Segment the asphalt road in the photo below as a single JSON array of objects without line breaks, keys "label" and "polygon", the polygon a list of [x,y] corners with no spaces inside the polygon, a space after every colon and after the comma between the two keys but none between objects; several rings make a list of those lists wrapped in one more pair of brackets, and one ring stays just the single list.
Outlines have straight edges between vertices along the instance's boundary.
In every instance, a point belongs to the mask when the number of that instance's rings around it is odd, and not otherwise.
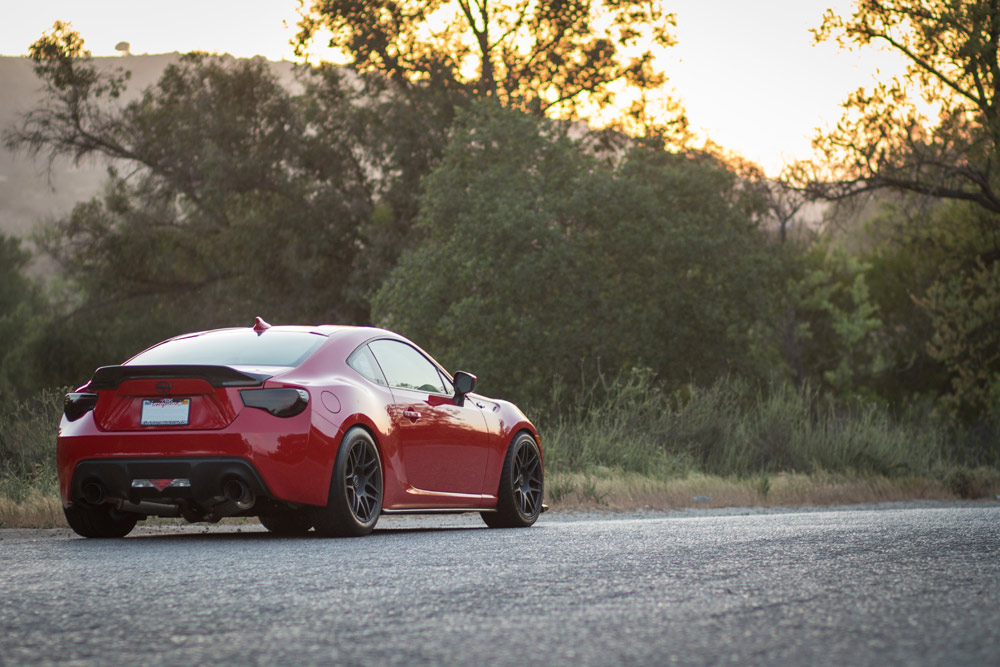
[{"label": "asphalt road", "polygon": [[615,517],[584,515],[548,516],[528,530],[488,530],[473,516],[430,520],[383,518],[372,537],[342,540],[274,538],[253,526],[144,530],[118,541],[84,540],[63,531],[0,531],[0,663],[155,664],[243,663],[280,664],[593,664],[996,665],[1000,664],[1000,503],[737,515],[733,512]]}]

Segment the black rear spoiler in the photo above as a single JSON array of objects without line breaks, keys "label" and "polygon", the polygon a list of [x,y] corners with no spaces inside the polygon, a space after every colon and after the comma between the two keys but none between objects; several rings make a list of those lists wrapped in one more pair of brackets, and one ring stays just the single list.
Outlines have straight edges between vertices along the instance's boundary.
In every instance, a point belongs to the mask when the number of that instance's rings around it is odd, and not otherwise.
[{"label": "black rear spoiler", "polygon": [[272,375],[266,374],[243,372],[227,366],[197,365],[158,365],[156,366],[106,366],[97,369],[89,384],[88,390],[115,390],[123,381],[137,379],[157,379],[194,378],[206,380],[214,387],[232,387],[259,386]]}]

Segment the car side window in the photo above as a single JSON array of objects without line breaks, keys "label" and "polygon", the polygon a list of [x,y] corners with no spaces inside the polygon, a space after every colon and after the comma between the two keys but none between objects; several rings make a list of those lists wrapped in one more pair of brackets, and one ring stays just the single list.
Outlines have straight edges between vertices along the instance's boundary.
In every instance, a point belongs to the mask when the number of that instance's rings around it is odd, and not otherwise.
[{"label": "car side window", "polygon": [[416,349],[402,342],[391,340],[378,340],[370,343],[369,345],[390,386],[441,394],[447,394],[442,377],[439,373],[438,368]]},{"label": "car side window", "polygon": [[386,386],[387,382],[368,345],[363,345],[358,348],[348,357],[347,361],[348,365],[364,377],[377,384],[382,386]]},{"label": "car side window", "polygon": [[444,393],[448,395],[454,395],[455,391],[453,383],[450,381],[445,373],[438,368],[439,376],[443,384],[444,389]]}]

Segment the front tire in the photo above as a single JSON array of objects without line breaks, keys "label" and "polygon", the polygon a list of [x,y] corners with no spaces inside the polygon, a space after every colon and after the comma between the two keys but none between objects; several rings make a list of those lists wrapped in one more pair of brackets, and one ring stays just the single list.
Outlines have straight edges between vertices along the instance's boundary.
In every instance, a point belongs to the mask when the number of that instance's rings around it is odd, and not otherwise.
[{"label": "front tire", "polygon": [[362,428],[356,427],[347,432],[342,441],[335,461],[327,505],[316,512],[313,523],[318,534],[325,536],[339,536],[350,537],[368,535],[373,529],[381,512],[383,493],[383,476],[378,450],[370,434]]},{"label": "front tire", "polygon": [[89,538],[121,538],[128,534],[134,527],[139,519],[139,515],[120,512],[109,507],[101,506],[90,506],[80,503],[76,503],[64,510],[65,516],[70,527],[79,535]]},{"label": "front tire", "polygon": [[482,512],[481,516],[488,527],[495,528],[527,527],[535,523],[542,510],[544,475],[540,451],[535,440],[530,434],[523,432],[515,437],[507,452],[500,477],[497,508],[495,512]]}]

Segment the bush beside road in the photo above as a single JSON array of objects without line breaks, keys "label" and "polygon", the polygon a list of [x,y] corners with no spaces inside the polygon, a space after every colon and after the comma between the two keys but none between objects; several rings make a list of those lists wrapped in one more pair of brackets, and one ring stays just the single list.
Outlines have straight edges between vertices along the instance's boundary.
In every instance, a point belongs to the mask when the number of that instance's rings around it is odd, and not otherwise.
[{"label": "bush beside road", "polygon": [[[590,391],[538,418],[546,460],[546,501],[553,509],[668,510],[687,508],[810,506],[923,499],[941,500],[995,498],[1000,492],[1000,468],[984,456],[957,457],[955,451],[976,451],[949,446],[949,438],[962,437],[941,424],[900,421],[872,406],[853,411],[827,403],[808,390],[782,386],[758,389],[739,381],[725,380],[705,390],[689,389],[684,396],[664,394],[647,376],[635,374],[595,384]],[[0,413],[0,528],[64,527],[55,474],[55,439],[62,407],[62,391],[49,389]]]}]

